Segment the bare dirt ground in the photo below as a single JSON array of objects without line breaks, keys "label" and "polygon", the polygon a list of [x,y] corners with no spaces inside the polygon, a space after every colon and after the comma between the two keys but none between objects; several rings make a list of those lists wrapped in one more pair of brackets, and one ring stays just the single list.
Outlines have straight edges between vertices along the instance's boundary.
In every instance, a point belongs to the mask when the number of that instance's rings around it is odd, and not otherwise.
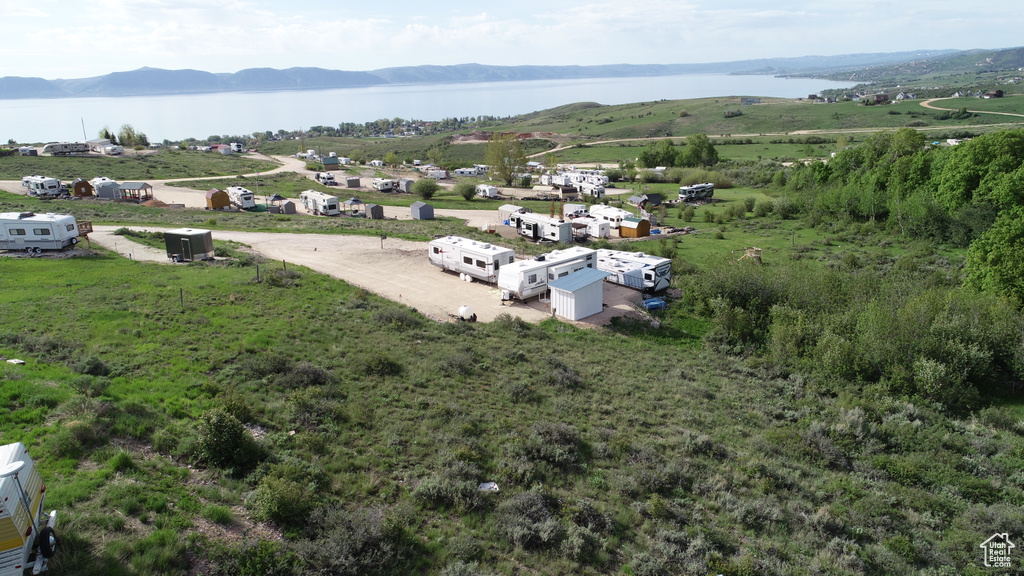
[{"label": "bare dirt ground", "polygon": [[[383,249],[379,238],[359,236],[292,234],[218,231],[213,233],[215,239],[236,241],[249,246],[267,258],[305,266],[311,269],[340,279],[397,302],[407,305],[436,320],[449,321],[462,305],[470,306],[481,322],[493,321],[499,314],[506,313],[530,322],[538,322],[551,316],[549,305],[534,298],[528,302],[502,303],[499,290],[493,285],[463,282],[455,273],[442,271],[428,262],[427,243],[388,239],[383,241]],[[641,293],[606,282],[604,292],[605,310],[601,313],[573,324],[582,327],[596,327],[608,324],[613,316],[643,316],[635,307]],[[165,251],[150,248],[113,234],[114,226],[97,226],[89,241],[133,259],[168,263]]]}]

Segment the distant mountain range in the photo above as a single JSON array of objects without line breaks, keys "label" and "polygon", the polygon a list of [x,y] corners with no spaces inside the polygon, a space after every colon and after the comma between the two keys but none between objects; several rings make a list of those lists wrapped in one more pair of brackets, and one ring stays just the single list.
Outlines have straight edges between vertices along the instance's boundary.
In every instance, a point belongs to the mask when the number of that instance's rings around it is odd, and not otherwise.
[{"label": "distant mountain range", "polygon": [[[0,99],[93,97],[100,96],[144,96],[197,93],[332,89],[376,86],[392,84],[422,84],[517,81],[560,79],[658,76],[707,73],[738,74],[813,75],[932,59],[947,59],[961,52],[954,50],[927,50],[923,51],[763,59],[701,64],[562,66],[495,66],[475,64],[399,67],[360,72],[307,67],[286,69],[254,68],[232,73],[213,73],[196,70],[168,70],[144,67],[134,71],[118,72],[92,78],[47,80],[42,78],[0,77]],[[970,51],[975,59],[979,51]]]}]

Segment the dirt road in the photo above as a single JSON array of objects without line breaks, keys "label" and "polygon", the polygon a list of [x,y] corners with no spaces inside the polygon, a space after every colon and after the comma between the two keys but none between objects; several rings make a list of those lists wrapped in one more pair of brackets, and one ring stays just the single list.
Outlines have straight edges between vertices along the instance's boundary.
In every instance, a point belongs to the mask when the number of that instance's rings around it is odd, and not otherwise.
[{"label": "dirt road", "polygon": [[[550,317],[549,307],[535,298],[526,303],[503,304],[497,287],[474,282],[470,284],[461,280],[457,274],[442,271],[428,262],[427,243],[388,239],[383,242],[374,237],[334,235],[292,234],[216,231],[213,237],[218,240],[233,240],[249,246],[267,258],[305,266],[313,270],[335,277],[397,302],[407,305],[436,320],[446,321],[463,305],[469,305],[481,321],[493,321],[499,314],[507,313],[535,323]],[[605,310],[601,313],[573,324],[582,327],[598,327],[609,323],[613,316],[639,315],[634,306],[641,296],[638,292],[606,283],[604,291]],[[163,250],[149,248],[113,234],[114,226],[97,226],[89,241],[133,259],[169,263]],[[150,230],[162,230],[158,228],[136,228]]]}]

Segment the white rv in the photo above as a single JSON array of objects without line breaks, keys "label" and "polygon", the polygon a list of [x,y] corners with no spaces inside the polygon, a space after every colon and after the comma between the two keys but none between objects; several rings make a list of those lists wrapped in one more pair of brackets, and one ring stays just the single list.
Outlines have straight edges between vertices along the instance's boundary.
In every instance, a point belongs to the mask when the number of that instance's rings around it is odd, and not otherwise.
[{"label": "white rv", "polygon": [[59,250],[78,243],[79,234],[76,219],[73,215],[43,214],[39,215],[29,212],[18,213],[0,213],[0,249],[13,250],[24,250],[38,253],[44,250]]},{"label": "white rv", "polygon": [[657,292],[668,288],[670,282],[671,260],[638,252],[633,252],[603,249],[598,249],[597,254],[597,269],[611,273],[607,280],[635,289],[648,292]]},{"label": "white rv", "polygon": [[100,152],[104,155],[122,155],[124,152],[124,146],[108,144],[101,147]]},{"label": "white rv", "polygon": [[26,176],[22,178],[22,186],[28,189],[29,196],[38,196],[42,197],[53,196],[60,196],[64,191],[60,179],[36,175]]},{"label": "white rv", "polygon": [[84,142],[63,142],[59,143],[52,143],[46,144],[43,148],[43,152],[55,155],[66,155],[82,153],[86,153],[90,150],[88,144]]},{"label": "white rv", "polygon": [[459,168],[454,170],[454,175],[462,177],[474,177],[479,175],[477,168],[473,167],[474,168]]},{"label": "white rv", "polygon": [[586,194],[596,200],[602,199],[605,195],[605,190],[604,186],[600,184],[596,184],[592,182],[585,181],[583,182],[579,182],[574,185],[575,189],[582,194]]},{"label": "white rv", "polygon": [[542,240],[563,243],[572,242],[572,222],[535,213],[514,214],[509,217],[510,226],[515,227],[520,235],[532,240]]},{"label": "white rv", "polygon": [[502,290],[502,299],[507,300],[514,298],[524,300],[547,291],[548,282],[585,268],[595,268],[596,254],[594,250],[581,247],[572,247],[562,250],[555,250],[547,254],[538,256],[533,260],[519,261],[502,267],[498,275],[498,285]]},{"label": "white rv", "polygon": [[590,207],[589,212],[590,217],[600,220],[608,222],[612,229],[618,229],[623,219],[626,218],[635,217],[634,213],[618,208],[604,205],[596,204]]},{"label": "white rv", "polygon": [[426,174],[426,177],[437,180],[446,179],[449,177],[448,171],[443,169],[429,169]]},{"label": "white rv", "polygon": [[314,177],[315,180],[321,184],[327,186],[331,186],[338,185],[333,175],[329,172],[317,172]]},{"label": "white rv", "polygon": [[683,201],[696,201],[709,199],[713,196],[714,188],[714,184],[710,182],[686,186],[679,187],[679,199]]},{"label": "white rv", "polygon": [[231,151],[233,152],[237,152],[239,153],[243,151],[243,147],[242,143],[235,142],[231,142],[229,145]]},{"label": "white rv", "polygon": [[226,190],[232,205],[245,210],[256,208],[255,196],[253,192],[241,186],[230,186]]},{"label": "white rv", "polygon": [[30,567],[35,575],[48,570],[48,561],[54,556],[58,542],[54,534],[57,519],[55,510],[45,513],[45,501],[46,489],[41,476],[28,453],[24,444],[17,442],[0,447],[0,528],[5,539],[0,543],[0,576],[22,576]]},{"label": "white rv", "polygon": [[395,190],[397,185],[397,181],[389,179],[375,178],[372,181],[372,187],[376,190],[380,192],[389,192]]},{"label": "white rv", "polygon": [[489,185],[485,184],[478,184],[475,189],[477,197],[488,198],[499,198],[499,193],[498,189],[494,186]]},{"label": "white rv", "polygon": [[335,216],[341,214],[340,205],[338,198],[319,191],[312,190],[308,190],[300,193],[300,198],[307,212],[316,215]]},{"label": "white rv", "polygon": [[461,237],[448,236],[430,242],[428,249],[430,262],[444,270],[452,270],[492,284],[497,281],[498,273],[502,266],[512,264],[514,260],[514,250]]}]

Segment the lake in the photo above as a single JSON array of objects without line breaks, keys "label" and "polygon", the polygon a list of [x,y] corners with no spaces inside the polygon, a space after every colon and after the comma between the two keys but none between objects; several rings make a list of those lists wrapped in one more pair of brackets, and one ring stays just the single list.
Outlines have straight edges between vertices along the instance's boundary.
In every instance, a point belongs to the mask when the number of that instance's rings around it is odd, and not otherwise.
[{"label": "lake", "polygon": [[824,89],[849,87],[853,84],[810,79],[789,79],[757,75],[690,74],[673,76],[417,85],[392,85],[360,88],[300,91],[248,92],[132,97],[0,100],[0,141],[11,139],[23,143],[82,140],[96,137],[104,126],[116,132],[122,124],[130,124],[154,142],[192,137],[203,139],[211,135],[243,135],[261,131],[295,130],[316,125],[334,126],[344,122],[364,123],[382,118],[402,118],[408,120],[440,120],[447,117],[512,116],[579,102],[597,102],[604,105],[723,96],[804,97]]}]

